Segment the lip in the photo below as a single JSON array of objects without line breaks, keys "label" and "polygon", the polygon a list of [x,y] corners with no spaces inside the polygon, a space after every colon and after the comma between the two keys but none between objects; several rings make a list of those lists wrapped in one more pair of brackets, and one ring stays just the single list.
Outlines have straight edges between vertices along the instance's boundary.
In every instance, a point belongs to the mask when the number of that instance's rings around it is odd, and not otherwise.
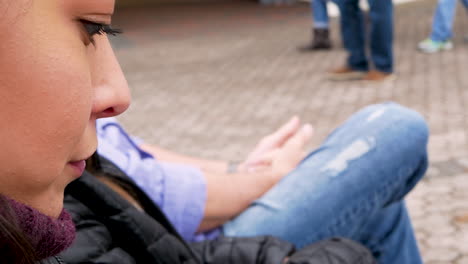
[{"label": "lip", "polygon": [[71,166],[76,173],[77,178],[78,177],[82,175],[85,170],[86,166],[86,161],[84,160],[79,160],[81,161],[70,162],[67,164]]}]

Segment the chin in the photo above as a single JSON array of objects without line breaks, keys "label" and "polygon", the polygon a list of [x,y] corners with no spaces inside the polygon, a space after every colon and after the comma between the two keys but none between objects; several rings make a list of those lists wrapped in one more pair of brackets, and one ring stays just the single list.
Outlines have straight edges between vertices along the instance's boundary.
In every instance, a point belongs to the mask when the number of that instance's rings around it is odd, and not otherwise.
[{"label": "chin", "polygon": [[60,184],[60,188],[56,186],[56,188],[42,199],[39,201],[37,209],[41,212],[53,218],[58,218],[62,212],[63,211],[64,203],[64,192],[65,188],[71,180],[67,179],[66,183]]}]

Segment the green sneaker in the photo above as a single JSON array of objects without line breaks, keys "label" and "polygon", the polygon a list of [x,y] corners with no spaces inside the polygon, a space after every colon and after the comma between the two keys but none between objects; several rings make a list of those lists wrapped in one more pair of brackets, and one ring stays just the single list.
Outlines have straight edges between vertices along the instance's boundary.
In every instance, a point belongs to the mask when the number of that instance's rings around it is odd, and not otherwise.
[{"label": "green sneaker", "polygon": [[435,52],[451,50],[453,46],[452,42],[449,40],[442,42],[434,41],[430,39],[426,39],[418,44],[418,46],[419,50],[425,53],[435,53]]}]

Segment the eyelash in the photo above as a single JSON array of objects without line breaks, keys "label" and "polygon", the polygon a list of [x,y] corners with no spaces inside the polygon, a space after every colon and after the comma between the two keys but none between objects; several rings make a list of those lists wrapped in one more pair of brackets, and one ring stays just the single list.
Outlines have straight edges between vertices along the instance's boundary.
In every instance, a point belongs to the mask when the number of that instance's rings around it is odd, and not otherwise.
[{"label": "eyelash", "polygon": [[81,19],[80,22],[82,23],[85,30],[89,36],[90,40],[91,43],[94,44],[94,39],[92,38],[96,35],[103,35],[105,34],[114,36],[122,33],[122,30],[113,28],[109,25],[93,22],[86,20]]}]

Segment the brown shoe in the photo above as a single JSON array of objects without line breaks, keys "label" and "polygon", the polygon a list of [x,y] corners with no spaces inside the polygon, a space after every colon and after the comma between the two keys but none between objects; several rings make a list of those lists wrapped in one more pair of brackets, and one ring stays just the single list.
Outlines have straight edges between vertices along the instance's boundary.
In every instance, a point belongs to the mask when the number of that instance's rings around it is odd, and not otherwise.
[{"label": "brown shoe", "polygon": [[366,74],[366,72],[362,71],[358,71],[351,68],[347,66],[344,66],[330,71],[329,74],[329,79],[334,81],[338,81],[357,80],[362,79]]},{"label": "brown shoe", "polygon": [[391,73],[383,72],[376,70],[370,70],[366,75],[362,77],[362,80],[367,81],[377,81],[375,82],[390,81],[396,79],[396,78],[395,74]]}]

